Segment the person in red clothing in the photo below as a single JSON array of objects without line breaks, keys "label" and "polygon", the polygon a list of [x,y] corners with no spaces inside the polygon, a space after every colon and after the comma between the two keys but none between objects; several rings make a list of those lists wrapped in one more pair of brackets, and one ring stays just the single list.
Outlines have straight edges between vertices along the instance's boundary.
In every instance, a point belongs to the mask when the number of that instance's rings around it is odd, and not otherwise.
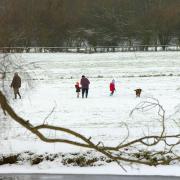
[{"label": "person in red clothing", "polygon": [[111,97],[114,93],[115,89],[115,81],[114,78],[110,84],[110,93],[111,91],[110,95]]},{"label": "person in red clothing", "polygon": [[79,85],[79,82],[76,82],[75,86],[77,95],[77,98],[79,98],[80,90],[81,89]]}]

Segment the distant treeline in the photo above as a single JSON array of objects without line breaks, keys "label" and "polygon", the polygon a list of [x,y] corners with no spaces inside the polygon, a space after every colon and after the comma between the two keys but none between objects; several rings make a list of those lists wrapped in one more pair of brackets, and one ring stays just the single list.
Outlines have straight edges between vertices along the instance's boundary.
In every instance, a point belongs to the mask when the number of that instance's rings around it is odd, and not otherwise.
[{"label": "distant treeline", "polygon": [[14,46],[23,47],[32,47],[36,46],[51,47],[87,47],[103,46],[134,45],[157,45],[180,44],[180,0],[0,0],[0,47],[10,47]]}]

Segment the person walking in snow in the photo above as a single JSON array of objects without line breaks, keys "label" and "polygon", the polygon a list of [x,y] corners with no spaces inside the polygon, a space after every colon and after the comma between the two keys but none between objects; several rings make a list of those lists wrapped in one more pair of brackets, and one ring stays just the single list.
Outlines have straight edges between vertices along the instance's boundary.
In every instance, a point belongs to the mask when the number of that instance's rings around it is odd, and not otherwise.
[{"label": "person walking in snow", "polygon": [[13,79],[11,83],[10,87],[13,88],[14,94],[14,98],[17,99],[17,94],[21,100],[21,96],[19,90],[19,89],[21,86],[21,79],[17,72],[14,74],[14,75]]},{"label": "person walking in snow", "polygon": [[80,82],[76,82],[75,87],[76,88],[77,98],[79,98],[80,90],[81,89],[79,83]]},{"label": "person walking in snow", "polygon": [[111,97],[114,93],[115,89],[115,81],[114,78],[110,84],[109,89],[110,87],[110,93],[111,91],[110,95]]},{"label": "person walking in snow", "polygon": [[88,96],[89,86],[90,82],[83,74],[80,82],[82,90],[82,98],[84,98],[84,93],[87,99]]}]

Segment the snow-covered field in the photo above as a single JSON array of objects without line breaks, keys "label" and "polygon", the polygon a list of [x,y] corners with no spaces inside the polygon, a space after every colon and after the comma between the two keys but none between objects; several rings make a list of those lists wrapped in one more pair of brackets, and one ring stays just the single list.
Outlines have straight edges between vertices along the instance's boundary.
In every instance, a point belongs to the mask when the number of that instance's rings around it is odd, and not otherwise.
[{"label": "snow-covered field", "polygon": [[[74,130],[87,136],[91,136],[94,142],[102,141],[107,145],[117,145],[127,134],[127,130],[123,124],[127,124],[130,132],[129,139],[133,139],[149,133],[153,134],[157,134],[161,131],[159,120],[156,111],[150,111],[147,113],[135,113],[131,118],[129,115],[130,111],[140,102],[149,97],[157,98],[163,106],[166,111],[166,118],[167,132],[179,133],[180,117],[178,113],[180,98],[180,52],[166,52],[132,53],[83,54],[68,54],[64,53],[50,54],[21,54],[20,57],[27,63],[36,62],[36,69],[33,65],[28,70],[33,80],[33,88],[29,88],[22,72],[20,74],[23,83],[21,88],[22,96],[21,100],[11,101],[12,106],[21,116],[28,120],[33,124],[41,124],[45,121],[50,124],[66,127]],[[71,152],[84,151],[84,149],[77,147],[73,147],[63,144],[47,144],[42,142],[14,122],[7,122],[10,124],[0,133],[0,153],[6,154],[27,151],[32,151],[38,153],[43,153],[48,152],[52,153],[63,152]],[[76,98],[74,85],[80,79],[83,74],[89,78],[90,82],[89,99]],[[104,167],[83,168],[83,172],[100,173],[122,173],[122,169],[115,164]],[[128,174],[161,174],[168,167],[162,167],[154,168],[138,166],[138,169],[128,169]],[[81,172],[79,168],[70,169],[61,166],[59,170],[57,166],[55,171],[49,169],[51,165],[41,165],[36,166],[46,172]],[[114,78],[116,82],[116,91],[113,97],[109,97],[109,83]],[[140,99],[135,97],[134,89],[141,87],[143,91]],[[59,135],[64,138],[69,137],[65,134],[57,134],[45,131],[48,137],[58,137]],[[170,166],[171,171],[165,171],[169,174],[175,175],[176,171],[180,166]],[[0,172],[4,172],[10,166],[1,166]],[[17,170],[24,171],[23,167],[13,166]],[[38,171],[33,167],[29,167],[29,171]],[[48,116],[53,108],[55,109],[52,114]],[[52,165],[52,169],[56,167]]]}]

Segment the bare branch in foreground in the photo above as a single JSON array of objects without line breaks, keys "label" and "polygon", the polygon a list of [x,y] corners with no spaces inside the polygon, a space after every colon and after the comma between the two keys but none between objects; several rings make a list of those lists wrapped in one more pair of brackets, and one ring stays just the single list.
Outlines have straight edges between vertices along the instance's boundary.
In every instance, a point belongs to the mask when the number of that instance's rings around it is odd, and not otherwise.
[{"label": "bare branch in foreground", "polygon": [[[12,108],[9,104],[6,98],[0,90],[0,104],[5,116],[8,115],[15,121],[35,135],[41,140],[48,143],[66,143],[72,145],[93,149],[101,153],[107,157],[121,165],[122,168],[124,169],[121,164],[122,161],[130,163],[135,163],[155,166],[159,165],[168,164],[175,161],[180,160],[180,156],[172,150],[180,144],[180,134],[165,135],[165,112],[163,108],[156,99],[155,102],[150,102],[146,101],[141,103],[134,109],[132,113],[136,110],[146,111],[147,109],[157,107],[158,109],[158,114],[161,120],[162,129],[160,135],[153,135],[145,136],[126,143],[127,137],[120,143],[116,146],[105,146],[103,142],[95,143],[93,142],[91,137],[86,137],[83,135],[67,128],[45,124],[40,124],[42,125],[35,126],[28,121],[19,116]],[[76,137],[79,141],[69,140],[71,139],[55,138],[49,138],[44,135],[41,131],[42,129],[57,131],[65,133],[72,136]],[[167,146],[167,150],[161,150],[153,151],[148,149],[148,147],[154,148],[161,143],[163,143]],[[169,140],[170,142],[173,138],[173,143],[168,143]],[[150,140],[152,143],[147,142]],[[147,150],[143,150],[146,148]]]}]

